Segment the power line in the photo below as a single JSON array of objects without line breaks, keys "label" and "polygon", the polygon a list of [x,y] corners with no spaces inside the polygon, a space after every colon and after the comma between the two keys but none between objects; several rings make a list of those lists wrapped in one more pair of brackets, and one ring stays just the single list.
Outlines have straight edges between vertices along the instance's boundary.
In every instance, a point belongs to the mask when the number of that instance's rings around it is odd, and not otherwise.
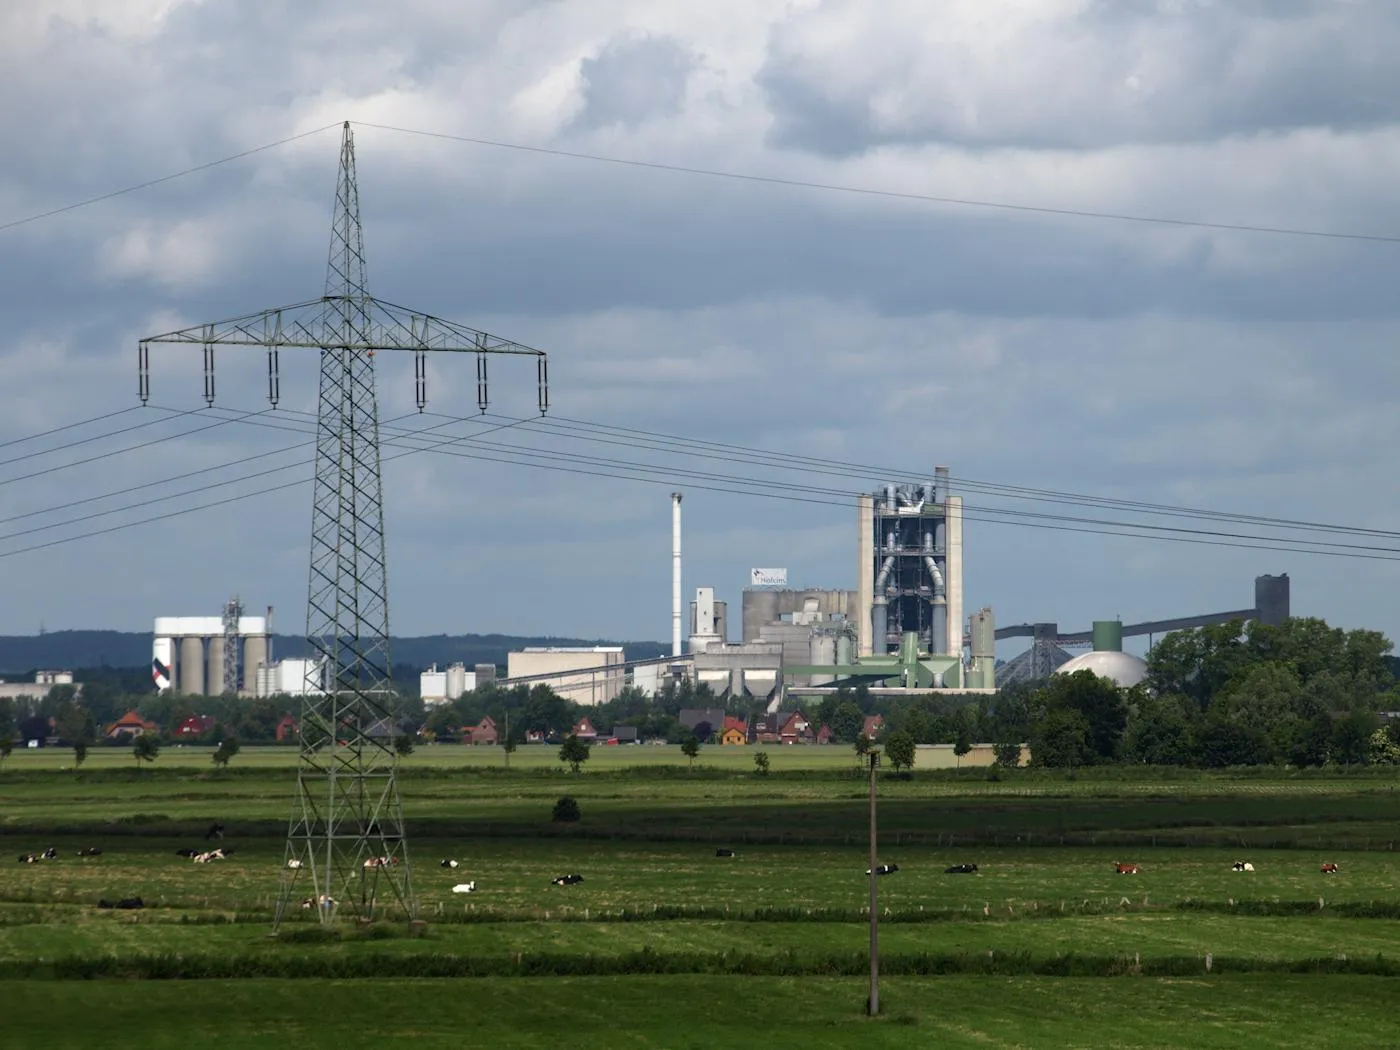
[{"label": "power line", "polygon": [[133,405],[127,408],[106,413],[83,420],[1,442],[0,448],[9,447],[85,426],[99,422],[103,422],[139,409],[141,406]]},{"label": "power line", "polygon": [[533,154],[650,170],[728,180],[917,202],[1055,216],[1235,232],[1384,243],[1400,243],[1400,235],[1368,234],[1252,224],[1217,222],[1094,210],[1032,205],[1017,203],[906,192],[673,164],[573,151],[360,121],[351,121],[361,127]]},{"label": "power line", "polygon": [[[637,445],[659,451],[743,463],[752,462],[776,468],[845,477],[877,478],[898,481],[928,481],[928,473],[777,452],[738,445],[559,417],[534,420],[526,429],[538,432],[562,430],[579,439],[626,446]],[[1119,510],[1136,513],[1195,518],[1259,525],[1272,528],[1367,535],[1387,539],[1400,539],[1400,532],[1370,528],[1169,505],[991,483],[963,477],[949,478],[963,488],[1016,499]]]},{"label": "power line", "polygon": [[[689,487],[732,494],[848,508],[854,499],[854,492],[656,465],[524,448],[479,440],[486,432],[524,425],[531,417],[511,421],[478,433],[403,447],[405,441],[423,441],[423,434],[454,422],[475,422],[463,417],[449,417],[438,427],[391,432],[386,444],[404,448],[388,461],[426,450],[468,459],[660,485],[674,485],[681,477]],[[967,520],[1127,538],[1147,538],[1223,546],[1394,561],[1400,550],[1327,541],[1271,537],[1028,512],[998,507],[972,506],[964,513]],[[170,513],[3,553],[2,557],[127,528],[168,517]],[[309,426],[274,424],[260,413],[248,413],[226,420],[272,429],[311,433]],[[250,480],[303,464],[289,464],[177,494],[176,498]],[[287,488],[296,482],[264,488],[235,498],[245,498]],[[181,510],[180,514],[227,504],[228,498]],[[450,446],[471,442],[485,451],[468,452]],[[78,520],[134,509],[129,506]]]},{"label": "power line", "polygon": [[0,233],[9,230],[168,182],[279,147],[341,126],[342,121],[252,148],[178,171],[25,217],[0,223]]}]

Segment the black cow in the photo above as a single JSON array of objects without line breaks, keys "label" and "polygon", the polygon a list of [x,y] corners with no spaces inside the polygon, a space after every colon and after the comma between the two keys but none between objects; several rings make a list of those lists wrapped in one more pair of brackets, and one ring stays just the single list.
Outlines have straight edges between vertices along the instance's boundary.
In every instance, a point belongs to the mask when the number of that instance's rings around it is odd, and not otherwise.
[{"label": "black cow", "polygon": [[90,857],[99,856],[103,853],[101,849],[93,847],[86,847],[78,850],[75,854],[79,857]]},{"label": "black cow", "polygon": [[144,908],[144,904],[141,898],[137,897],[133,897],[120,900],[114,903],[105,900],[99,900],[98,907],[102,909],[109,909],[132,910]]},{"label": "black cow", "polygon": [[57,859],[58,853],[55,847],[49,847],[40,854],[40,859],[47,860]]},{"label": "black cow", "polygon": [[178,849],[174,852],[178,856],[189,858],[192,858],[200,855],[204,851],[188,848]]},{"label": "black cow", "polygon": [[582,874],[569,874],[556,877],[552,880],[552,884],[557,885],[572,885],[584,881]]},{"label": "black cow", "polygon": [[224,825],[216,822],[210,826],[205,835],[205,841],[222,840],[224,836]]},{"label": "black cow", "polygon": [[978,872],[978,865],[965,863],[951,866],[945,869],[945,874],[974,874]]},{"label": "black cow", "polygon": [[[881,876],[895,873],[899,871],[898,864],[883,864],[875,867],[874,872],[877,876]],[[872,873],[867,868],[866,875],[868,876]]]},{"label": "black cow", "polygon": [[733,849],[721,848],[717,848],[715,854],[716,857],[732,858],[736,857],[736,853]]}]

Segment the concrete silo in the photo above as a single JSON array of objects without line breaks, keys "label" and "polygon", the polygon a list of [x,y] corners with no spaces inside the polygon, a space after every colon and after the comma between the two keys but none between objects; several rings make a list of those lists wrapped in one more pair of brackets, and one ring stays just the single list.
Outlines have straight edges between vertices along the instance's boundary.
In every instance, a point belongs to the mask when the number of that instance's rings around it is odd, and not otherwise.
[{"label": "concrete silo", "polygon": [[240,647],[241,682],[225,682],[226,654],[230,636],[221,617],[159,617],[155,619],[152,658],[152,673],[155,686],[162,691],[172,688],[189,695],[216,695],[237,690],[251,694],[255,690],[258,667],[267,663],[269,649],[268,620],[264,617],[241,616],[237,621],[236,633],[232,635],[233,643]]}]

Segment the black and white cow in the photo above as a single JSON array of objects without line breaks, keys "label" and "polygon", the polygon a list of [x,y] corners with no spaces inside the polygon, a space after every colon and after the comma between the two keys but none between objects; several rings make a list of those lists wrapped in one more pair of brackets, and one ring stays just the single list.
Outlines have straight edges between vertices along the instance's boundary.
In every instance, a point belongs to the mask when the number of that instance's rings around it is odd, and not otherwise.
[{"label": "black and white cow", "polygon": [[716,857],[727,858],[733,858],[737,856],[736,851],[728,848],[717,848],[715,854]]},{"label": "black and white cow", "polygon": [[[899,871],[899,866],[896,864],[883,864],[877,866],[873,872],[878,876],[889,875]],[[870,875],[871,871],[867,868],[866,876]]]},{"label": "black and white cow", "polygon": [[573,885],[584,881],[582,874],[568,874],[556,877],[552,880],[552,884],[557,885]]}]

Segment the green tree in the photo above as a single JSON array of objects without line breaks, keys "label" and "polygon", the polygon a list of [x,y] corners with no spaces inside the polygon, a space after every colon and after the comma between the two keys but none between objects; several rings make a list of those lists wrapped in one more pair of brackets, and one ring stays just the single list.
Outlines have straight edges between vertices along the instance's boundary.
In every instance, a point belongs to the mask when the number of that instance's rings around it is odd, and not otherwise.
[{"label": "green tree", "polygon": [[1207,721],[1198,735],[1198,761],[1208,768],[1221,768],[1230,766],[1259,764],[1268,760],[1269,750],[1269,741],[1263,732],[1224,718],[1216,717]]},{"label": "green tree", "polygon": [[136,738],[133,747],[133,754],[137,764],[139,770],[142,762],[154,763],[160,753],[160,745],[156,735],[149,733],[144,733]]},{"label": "green tree", "polygon": [[509,768],[510,756],[517,750],[518,742],[513,732],[507,732],[501,739],[501,746],[503,751],[506,768]]},{"label": "green tree", "polygon": [[1368,759],[1370,738],[1377,728],[1377,722],[1374,715],[1366,711],[1355,711],[1337,720],[1334,726],[1331,743],[1333,759],[1347,765],[1364,763]]},{"label": "green tree", "polygon": [[[1073,711],[1082,717],[1088,751],[1084,757],[1091,761],[1110,761],[1116,757],[1127,722],[1128,709],[1122,693],[1114,683],[1085,669],[1071,674],[1055,674],[1036,694],[1035,703],[1048,713]],[[1056,724],[1060,732],[1069,723],[1061,719]],[[1065,764],[1081,765],[1086,763],[1076,760]]]},{"label": "green tree", "polygon": [[699,753],[701,749],[700,743],[696,735],[692,733],[687,736],[681,745],[681,751],[689,759],[689,767],[693,770],[693,763],[695,758]]},{"label": "green tree", "polygon": [[890,734],[885,744],[885,755],[895,772],[912,769],[915,755],[915,742],[913,736],[906,731],[900,730]]},{"label": "green tree", "polygon": [[8,733],[0,736],[0,764],[9,758],[13,750],[14,740],[13,736]]},{"label": "green tree", "polygon": [[854,749],[858,762],[868,754],[872,747],[872,742],[868,735],[863,732],[859,734],[854,742]]},{"label": "green tree", "polygon": [[406,757],[412,754],[415,745],[413,735],[409,733],[398,733],[394,739],[394,749],[397,756],[402,757]]},{"label": "green tree", "polygon": [[68,695],[61,701],[55,716],[55,728],[60,739],[74,749],[75,769],[80,766],[85,759],[88,745],[94,737],[94,729],[91,716]]},{"label": "green tree", "polygon": [[1130,716],[1124,739],[1123,755],[1129,761],[1151,765],[1185,766],[1196,761],[1192,734],[1192,718],[1196,713],[1194,702],[1183,695],[1141,698]]},{"label": "green tree", "polygon": [[236,736],[228,735],[220,743],[217,749],[212,756],[212,762],[220,769],[226,769],[230,760],[238,754],[242,747]]},{"label": "green tree", "polygon": [[1081,712],[1066,708],[1050,710],[1035,726],[1031,742],[1032,761],[1035,766],[1072,769],[1086,764],[1096,756],[1089,742],[1089,722]]},{"label": "green tree", "polygon": [[959,768],[961,759],[972,750],[973,743],[968,726],[960,720],[956,739],[954,743],[954,752]]},{"label": "green tree", "polygon": [[838,706],[828,724],[839,743],[853,742],[863,731],[864,717],[859,707],[852,701],[847,700]]},{"label": "green tree", "polygon": [[551,819],[554,822],[578,822],[581,818],[581,810],[576,800],[570,796],[564,796],[557,800],[553,807]]},{"label": "green tree", "polygon": [[1019,767],[1020,763],[1022,747],[1020,743],[1014,742],[1002,742],[994,745],[995,764],[1002,769],[1014,769]]},{"label": "green tree", "polygon": [[754,754],[753,758],[756,774],[760,776],[767,776],[770,771],[770,758],[766,751],[759,751]]},{"label": "green tree", "polygon": [[576,774],[580,772],[581,764],[589,759],[590,747],[578,738],[576,734],[571,733],[563,742],[559,752],[559,760],[572,766],[572,771]]}]

